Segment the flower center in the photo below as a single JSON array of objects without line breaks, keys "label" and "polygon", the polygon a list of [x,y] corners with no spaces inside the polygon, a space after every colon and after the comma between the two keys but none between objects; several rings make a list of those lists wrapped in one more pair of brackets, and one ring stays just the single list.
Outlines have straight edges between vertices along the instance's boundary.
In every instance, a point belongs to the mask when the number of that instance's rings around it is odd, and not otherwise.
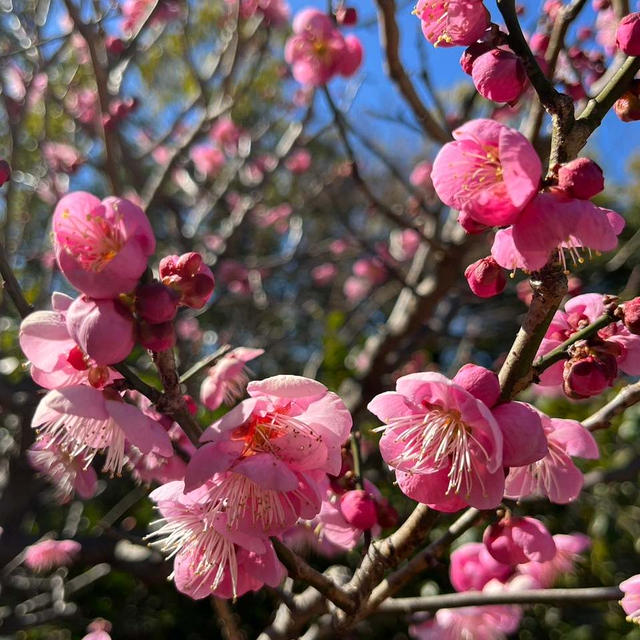
[{"label": "flower center", "polygon": [[125,240],[121,225],[121,218],[114,222],[108,221],[98,213],[89,213],[83,218],[71,215],[71,211],[65,210],[62,216],[56,232],[57,239],[67,252],[75,258],[85,270],[100,272],[117,256],[124,244]]}]

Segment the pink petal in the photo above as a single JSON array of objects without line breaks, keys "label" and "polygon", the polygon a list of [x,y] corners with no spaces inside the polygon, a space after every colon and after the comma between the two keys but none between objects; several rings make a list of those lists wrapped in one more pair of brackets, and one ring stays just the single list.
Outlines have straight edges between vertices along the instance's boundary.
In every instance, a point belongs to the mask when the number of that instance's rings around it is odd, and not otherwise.
[{"label": "pink petal", "polygon": [[233,471],[244,475],[263,488],[279,491],[294,491],[298,486],[298,477],[286,464],[271,454],[265,453],[260,453],[255,455],[244,458],[233,467]]},{"label": "pink petal", "polygon": [[228,470],[237,459],[237,452],[226,452],[222,450],[214,443],[210,443],[202,446],[195,450],[187,466],[185,477],[185,485],[184,489],[186,493],[190,492],[201,486],[215,475],[216,473]]},{"label": "pink petal", "polygon": [[493,415],[499,425],[503,435],[503,466],[522,466],[530,464],[545,457],[548,452],[547,441],[539,415],[534,409],[525,403],[515,402],[511,402],[496,406],[493,410]]},{"label": "pink petal", "polygon": [[553,418],[552,423],[554,428],[549,438],[561,444],[568,455],[578,457],[589,459],[598,459],[600,455],[597,444],[591,433],[575,420],[559,419]]},{"label": "pink petal", "polygon": [[248,384],[247,389],[249,395],[253,396],[270,395],[285,398],[300,398],[320,396],[327,392],[327,388],[319,382],[301,376],[289,375],[278,375],[259,381],[253,381]]},{"label": "pink petal", "polygon": [[109,414],[126,435],[127,439],[143,453],[155,452],[164,457],[169,457],[174,453],[169,437],[164,429],[160,425],[143,414],[137,407],[123,402],[107,400],[104,404]]},{"label": "pink petal", "polygon": [[466,364],[461,368],[453,379],[454,382],[464,388],[475,397],[481,401],[490,408],[497,402],[500,395],[500,387],[497,375],[493,372],[483,367],[472,364]]}]

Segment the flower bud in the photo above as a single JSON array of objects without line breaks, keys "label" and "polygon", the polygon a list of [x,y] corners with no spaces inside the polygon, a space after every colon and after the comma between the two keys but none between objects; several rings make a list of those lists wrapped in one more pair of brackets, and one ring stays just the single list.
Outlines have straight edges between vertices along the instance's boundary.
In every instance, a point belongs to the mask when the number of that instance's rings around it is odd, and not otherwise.
[{"label": "flower bud", "polygon": [[614,104],[614,110],[617,116],[624,122],[628,122],[640,120],[640,79],[634,79],[630,84],[628,89]]},{"label": "flower bud", "polygon": [[534,33],[530,39],[530,47],[533,53],[539,55],[544,56],[546,52],[550,42],[550,36],[546,34],[542,33]]},{"label": "flower bud", "polygon": [[472,79],[479,93],[488,100],[501,103],[512,103],[518,99],[525,89],[528,83],[527,75],[522,60],[512,52],[496,48],[485,53],[476,58],[472,65]]},{"label": "flower bud", "polygon": [[342,6],[335,12],[336,20],[339,25],[348,26],[353,26],[357,24],[358,19],[357,10],[352,7],[346,7]]},{"label": "flower bud", "polygon": [[374,498],[367,492],[363,490],[353,490],[345,492],[340,499],[339,507],[342,514],[346,521],[353,526],[363,530],[368,530],[377,523],[377,511]]},{"label": "flower bud", "polygon": [[476,234],[481,233],[490,227],[478,222],[465,211],[459,211],[458,222],[467,234],[473,235]]},{"label": "flower bud", "polygon": [[476,296],[483,298],[487,298],[497,295],[503,291],[506,285],[506,279],[503,269],[498,264],[493,257],[489,256],[473,263],[466,268],[465,272],[465,276],[471,289]]},{"label": "flower bud", "polygon": [[135,305],[136,312],[139,317],[150,324],[158,324],[171,321],[175,317],[179,300],[179,294],[174,290],[159,282],[152,282],[152,283],[140,285],[136,290]]},{"label": "flower bud", "polygon": [[107,51],[111,56],[118,57],[123,53],[125,49],[125,45],[122,39],[114,36],[107,36],[105,39],[105,46]]},{"label": "flower bud", "polygon": [[619,23],[616,34],[616,45],[626,54],[630,56],[636,56],[640,55],[640,11],[626,15]]},{"label": "flower bud", "polygon": [[622,308],[623,312],[624,323],[629,332],[636,335],[640,335],[640,297],[637,297],[625,303]]},{"label": "flower bud", "polygon": [[604,190],[604,179],[603,172],[599,165],[589,158],[580,157],[560,167],[558,174],[558,186],[572,195],[573,197],[584,200],[588,200]]},{"label": "flower bud", "polygon": [[615,343],[607,343],[607,346],[597,347],[590,347],[583,341],[579,341],[572,351],[572,357],[565,362],[563,374],[563,388],[566,395],[574,399],[582,399],[592,397],[599,394],[612,385],[617,377],[618,371],[616,356],[614,352],[618,347]]},{"label": "flower bud", "polygon": [[176,291],[180,294],[180,304],[198,309],[204,306],[213,292],[215,281],[210,269],[202,260],[202,256],[194,251],[180,256],[174,255],[163,258],[160,263],[159,268],[160,277],[163,283]]},{"label": "flower bud", "polygon": [[11,171],[10,166],[6,160],[0,160],[0,187],[4,185],[6,182],[10,180],[11,176]]},{"label": "flower bud", "polygon": [[173,347],[176,340],[172,322],[168,322],[156,324],[152,324],[142,321],[137,324],[138,334],[138,340],[143,347],[152,351],[157,352],[164,351]]},{"label": "flower bud", "polygon": [[459,61],[463,71],[468,75],[472,76],[472,70],[473,64],[478,57],[488,52],[493,48],[489,43],[479,42],[471,45],[465,49]]},{"label": "flower bud", "polygon": [[499,562],[507,565],[522,564],[530,561],[537,562],[546,562],[552,560],[556,554],[556,546],[552,536],[543,524],[536,519],[528,517],[511,517],[507,516],[497,523],[486,528],[483,537],[483,543],[493,558]]},{"label": "flower bud", "polygon": [[362,62],[363,58],[363,47],[358,37],[352,34],[350,34],[344,37],[345,48],[338,62],[338,71],[342,76],[349,77],[356,73]]},{"label": "flower bud", "polygon": [[69,307],[66,317],[67,328],[71,336],[81,349],[87,354],[99,365],[107,365],[120,362],[128,356],[134,345],[134,323],[131,314],[118,300],[106,299],[96,300],[81,295],[73,301]]}]

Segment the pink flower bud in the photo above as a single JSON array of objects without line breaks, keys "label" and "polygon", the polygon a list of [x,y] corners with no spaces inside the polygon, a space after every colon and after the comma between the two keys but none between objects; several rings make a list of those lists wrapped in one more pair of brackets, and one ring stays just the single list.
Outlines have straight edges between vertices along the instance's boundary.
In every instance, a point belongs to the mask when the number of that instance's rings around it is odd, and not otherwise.
[{"label": "pink flower bud", "polygon": [[341,6],[336,12],[336,20],[338,24],[345,26],[353,26],[357,24],[358,19],[357,10],[352,7],[347,7]]},{"label": "pink flower bud", "polygon": [[465,272],[465,276],[470,287],[474,294],[482,298],[488,298],[500,294],[504,289],[506,285],[506,278],[504,274],[504,270],[498,264],[493,257],[489,256],[473,263],[466,268]]},{"label": "pink flower bud", "polygon": [[174,290],[159,282],[155,282],[147,284],[141,285],[136,289],[135,307],[137,315],[143,320],[151,324],[158,324],[171,321],[176,315],[179,298],[179,294]]},{"label": "pink flower bud", "polygon": [[608,9],[611,5],[610,0],[592,0],[592,6],[595,12],[596,11],[602,11]]},{"label": "pink flower bud", "polygon": [[9,165],[6,160],[0,160],[0,187],[10,180],[11,176],[11,170]]},{"label": "pink flower bud", "polygon": [[534,33],[530,39],[530,47],[533,53],[535,54],[544,56],[549,45],[550,41],[550,36],[546,34],[540,33]]},{"label": "pink flower bud", "polygon": [[636,335],[640,335],[640,298],[637,297],[625,303],[623,307],[624,323],[629,332]]},{"label": "pink flower bud", "polygon": [[172,322],[168,322],[156,324],[152,324],[142,321],[137,324],[138,332],[138,340],[143,347],[152,351],[157,352],[164,351],[173,347],[176,340]]},{"label": "pink flower bud", "polygon": [[560,167],[558,174],[558,186],[569,193],[574,197],[583,200],[588,200],[604,190],[604,179],[603,172],[599,165],[589,158],[580,157]]},{"label": "pink flower bud", "polygon": [[377,511],[374,498],[367,492],[363,490],[352,490],[346,492],[340,499],[339,507],[342,514],[346,521],[353,526],[363,530],[368,530],[377,523]]},{"label": "pink flower bud", "polygon": [[551,535],[543,524],[534,518],[526,517],[507,517],[497,523],[486,528],[483,537],[483,541],[488,551],[494,559],[501,563],[509,565],[522,564],[530,561],[537,562],[546,562],[552,560],[556,554],[556,546]]},{"label": "pink flower bud", "polygon": [[107,36],[105,39],[105,45],[107,52],[111,55],[115,57],[119,56],[123,53],[125,49],[125,45],[123,41],[119,38],[114,36]]},{"label": "pink flower bud", "polygon": [[180,304],[198,309],[204,306],[213,292],[215,281],[210,269],[202,260],[202,256],[194,251],[180,256],[174,255],[163,258],[160,263],[159,268],[160,277],[163,283],[177,291],[180,295]]},{"label": "pink flower bud", "polygon": [[495,102],[506,103],[511,103],[517,100],[525,89],[528,83],[526,72],[522,63],[518,56],[509,51],[501,49],[493,49],[475,58],[472,67],[472,79],[479,93],[484,97]]},{"label": "pink flower bud", "polygon": [[73,301],[69,307],[66,316],[66,322],[69,333],[79,347],[99,365],[107,365],[120,362],[128,356],[134,345],[134,323],[131,314],[118,300],[105,299],[97,300],[84,296],[80,296]]},{"label": "pink flower bud", "polygon": [[482,42],[471,44],[463,53],[459,61],[463,71],[471,77],[473,64],[478,57],[488,52],[493,48],[490,44]]},{"label": "pink flower bud", "polygon": [[[579,342],[573,356],[565,362],[563,374],[563,388],[567,396],[574,399],[583,399],[597,395],[612,385],[618,374],[616,354],[607,352],[606,348],[595,349],[584,345]],[[615,347],[614,343],[607,343]]]},{"label": "pink flower bud", "polygon": [[632,56],[636,56],[640,55],[640,11],[626,15],[619,23],[616,34],[616,45],[626,54]]}]

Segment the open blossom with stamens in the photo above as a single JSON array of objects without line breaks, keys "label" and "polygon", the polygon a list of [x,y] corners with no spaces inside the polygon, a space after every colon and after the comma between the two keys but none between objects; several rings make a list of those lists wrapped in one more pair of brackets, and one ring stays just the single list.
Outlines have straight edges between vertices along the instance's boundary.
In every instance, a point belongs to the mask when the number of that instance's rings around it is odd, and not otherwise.
[{"label": "open blossom with stamens", "polygon": [[71,564],[81,548],[80,543],[72,540],[50,540],[52,539],[39,542],[26,548],[24,558],[24,564],[32,570],[42,572],[57,567]]},{"label": "open blossom with stamens", "polygon": [[161,527],[150,535],[158,539],[156,543],[169,558],[174,558],[173,578],[178,590],[195,599],[199,599],[212,595],[224,598],[236,597],[252,590],[258,590],[265,584],[276,587],[285,576],[284,567],[279,563],[270,542],[266,538],[253,536],[228,526],[226,513],[222,511],[212,512],[209,507],[209,493],[206,486],[184,494],[184,482],[176,481],[161,486],[150,494],[151,499],[155,502],[163,518]]},{"label": "open blossom with stamens", "polygon": [[567,255],[574,265],[584,262],[581,252],[582,249],[604,252],[613,250],[618,244],[617,237],[624,227],[624,219],[617,213],[611,210],[601,208],[587,200],[573,199],[559,190],[538,194],[527,206],[512,226],[499,230],[496,234],[491,252],[496,261],[504,268],[512,270],[518,268],[529,272],[541,269],[549,260],[556,251],[561,262],[567,267]]},{"label": "open blossom with stamens", "polygon": [[55,209],[53,219],[56,257],[61,270],[72,285],[87,295],[96,298],[110,298],[132,290],[147,266],[147,258],[155,251],[155,239],[149,222],[144,212],[128,200],[112,197],[102,201],[88,193],[79,191],[68,194],[61,199]]},{"label": "open blossom with stamens", "polygon": [[466,213],[475,222],[489,226],[501,226],[515,222],[523,209],[538,190],[542,169],[538,155],[525,137],[517,131],[499,123],[488,119],[475,119],[452,132],[456,141],[445,144],[435,159],[432,174],[433,184],[439,198],[446,204]]},{"label": "open blossom with stamens", "polygon": [[188,466],[185,481],[187,492],[209,482],[210,502],[214,510],[229,509],[229,526],[273,532],[283,530],[293,525],[298,517],[311,520],[320,508],[319,483],[324,473],[339,474],[342,462],[340,449],[351,429],[351,416],[340,399],[320,383],[303,377],[283,375],[249,383],[247,389],[251,398],[244,401],[207,429],[200,440],[206,444],[195,451]]},{"label": "open blossom with stamens", "polygon": [[65,450],[56,444],[50,442],[50,438],[45,436],[38,439],[26,452],[27,459],[30,465],[47,479],[54,489],[54,498],[61,504],[65,504],[76,494],[83,499],[88,499],[94,496],[97,489],[97,474],[83,455],[73,457]]},{"label": "open blossom with stamens", "polygon": [[349,76],[356,72],[362,60],[362,48],[358,38],[352,35],[345,38],[335,25],[329,16],[314,8],[306,8],[297,14],[293,21],[293,34],[287,41],[285,47],[285,59],[291,65],[294,78],[303,85],[318,86],[325,84],[335,75]]},{"label": "open blossom with stamens", "polygon": [[258,357],[264,353],[264,349],[255,349],[243,347],[238,347],[224,356],[213,366],[209,370],[207,375],[202,384],[200,391],[201,402],[210,409],[215,410],[223,403],[230,405],[243,396],[249,379],[246,363]]},{"label": "open blossom with stamens", "polygon": [[455,511],[467,504],[481,508],[491,508],[499,504],[504,488],[504,473],[502,467],[502,432],[487,406],[462,387],[449,380],[440,374],[428,372],[408,375],[398,379],[395,392],[387,392],[374,397],[367,408],[385,423],[380,449],[383,459],[395,469],[399,486],[406,495],[439,510]]},{"label": "open blossom with stamens", "polygon": [[72,457],[82,456],[87,466],[98,452],[104,452],[106,457],[103,470],[115,474],[120,474],[126,460],[125,445],[127,441],[134,445],[143,453],[153,452],[170,457],[173,452],[169,438],[163,427],[143,414],[137,407],[124,402],[116,392],[110,389],[102,391],[83,385],[77,385],[51,391],[40,401],[32,420],[32,427],[37,428],[40,435],[47,438],[46,446],[58,446]]},{"label": "open blossom with stamens", "polygon": [[418,0],[414,13],[420,20],[425,38],[435,46],[447,47],[472,44],[480,38],[489,26],[489,13],[481,0]]},{"label": "open blossom with stamens", "polygon": [[41,386],[50,389],[85,383],[101,388],[121,376],[107,367],[99,365],[84,352],[80,348],[70,335],[67,326],[66,317],[67,311],[73,300],[65,295],[57,292],[52,295],[52,311],[37,311],[30,314],[20,324],[19,341],[22,350],[31,363],[30,372],[34,381]]},{"label": "open blossom with stamens", "polygon": [[[556,312],[541,344],[536,357],[544,356],[568,339],[575,333],[603,315],[605,311],[603,295],[593,293],[576,296],[566,303],[564,309]],[[628,375],[640,375],[640,336],[632,334],[625,326],[623,321],[617,321],[600,330],[594,340],[594,347],[600,351],[606,349],[615,355],[617,367]],[[547,368],[540,377],[540,385],[558,387],[563,384],[563,362],[558,362]]]},{"label": "open blossom with stamens", "polygon": [[581,491],[584,481],[583,474],[572,461],[572,457],[595,459],[599,457],[598,447],[592,435],[576,420],[550,418],[540,413],[548,445],[548,454],[543,458],[529,465],[511,468],[506,480],[505,497],[517,499],[532,495],[539,496],[547,496],[552,503],[565,504],[576,499]]},{"label": "open blossom with stamens", "polygon": [[472,364],[463,366],[452,381],[437,373],[420,373],[403,376],[397,380],[396,391],[379,394],[367,407],[386,424],[380,444],[381,453],[386,462],[395,469],[398,483],[403,492],[411,498],[442,511],[456,511],[468,504],[480,508],[491,508],[499,503],[504,489],[504,466],[527,465],[543,457],[547,452],[542,425],[536,411],[528,405],[518,402],[498,404],[500,389],[496,373]]}]

